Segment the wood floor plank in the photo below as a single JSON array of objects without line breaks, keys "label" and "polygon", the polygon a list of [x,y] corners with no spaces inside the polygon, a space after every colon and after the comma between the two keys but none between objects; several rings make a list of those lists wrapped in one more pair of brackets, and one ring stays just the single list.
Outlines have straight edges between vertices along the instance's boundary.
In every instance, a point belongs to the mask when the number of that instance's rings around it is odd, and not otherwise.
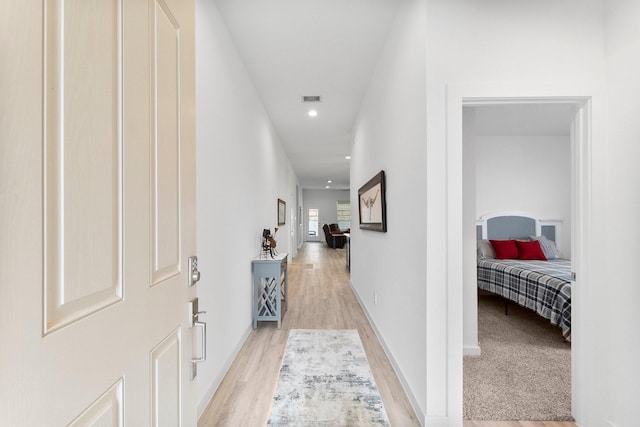
[{"label": "wood floor plank", "polygon": [[260,322],[257,330],[252,331],[198,422],[199,427],[220,426],[263,426],[267,423],[289,330],[294,329],[357,329],[392,426],[420,426],[402,386],[373,330],[349,286],[349,273],[345,265],[345,249],[332,249],[321,243],[306,243],[300,251],[292,264],[302,264],[300,268],[289,268],[289,307],[283,318],[282,329],[278,330],[274,322]]}]

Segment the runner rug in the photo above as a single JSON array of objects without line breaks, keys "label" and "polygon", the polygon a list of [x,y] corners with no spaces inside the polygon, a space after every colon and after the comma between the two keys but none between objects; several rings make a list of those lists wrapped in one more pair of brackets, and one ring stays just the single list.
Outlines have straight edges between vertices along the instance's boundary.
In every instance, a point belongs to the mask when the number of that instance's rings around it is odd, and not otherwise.
[{"label": "runner rug", "polygon": [[267,425],[274,426],[390,426],[387,415],[371,371],[357,330],[301,330],[293,329],[289,333],[277,387],[274,396],[270,419]]}]

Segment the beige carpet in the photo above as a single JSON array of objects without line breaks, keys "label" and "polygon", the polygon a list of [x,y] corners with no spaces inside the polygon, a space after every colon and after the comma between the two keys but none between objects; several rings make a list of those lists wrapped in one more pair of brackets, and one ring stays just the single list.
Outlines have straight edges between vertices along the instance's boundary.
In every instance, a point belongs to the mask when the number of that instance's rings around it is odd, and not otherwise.
[{"label": "beige carpet", "polygon": [[478,315],[479,340],[482,354],[478,357],[464,356],[464,418],[479,420],[571,420],[571,367],[570,344],[563,340],[560,329],[534,313],[513,303],[509,303],[509,315],[505,317],[503,300],[493,296],[480,296],[479,300]]}]

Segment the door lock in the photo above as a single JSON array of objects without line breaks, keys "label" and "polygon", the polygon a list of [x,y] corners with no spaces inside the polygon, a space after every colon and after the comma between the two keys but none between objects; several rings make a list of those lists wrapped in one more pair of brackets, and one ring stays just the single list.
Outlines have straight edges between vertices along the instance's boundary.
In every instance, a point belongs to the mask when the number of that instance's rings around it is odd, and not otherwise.
[{"label": "door lock", "polygon": [[199,311],[199,301],[197,297],[189,303],[190,309],[189,327],[196,328],[200,331],[201,355],[197,357],[193,357],[191,360],[191,381],[197,376],[197,364],[201,363],[206,361],[206,323],[199,320],[199,315],[207,312],[205,311]]},{"label": "door lock", "polygon": [[201,277],[200,273],[198,269],[198,260],[197,256],[192,256],[188,258],[189,262],[189,273],[188,282],[189,286],[193,286],[194,285],[199,281]]}]

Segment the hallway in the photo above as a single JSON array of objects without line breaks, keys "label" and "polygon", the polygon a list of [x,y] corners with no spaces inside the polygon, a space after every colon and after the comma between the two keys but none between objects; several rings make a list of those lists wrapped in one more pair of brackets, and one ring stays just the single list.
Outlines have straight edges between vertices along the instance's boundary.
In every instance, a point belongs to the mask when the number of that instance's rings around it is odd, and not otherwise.
[{"label": "hallway", "polygon": [[[407,427],[420,425],[405,393],[383,349],[349,285],[350,276],[345,264],[345,249],[332,249],[319,242],[307,242],[301,248],[295,260],[289,260],[288,268],[289,282],[289,307],[283,318],[282,330],[278,330],[274,322],[260,322],[257,330],[252,331],[199,420],[199,427],[263,426],[267,423],[289,329],[357,329],[359,333],[392,426]],[[573,422],[464,421],[465,427],[576,427]]]},{"label": "hallway", "polygon": [[284,316],[281,330],[272,322],[260,322],[257,330],[252,331],[199,421],[199,426],[263,426],[267,422],[289,329],[357,329],[359,333],[392,426],[419,426],[405,393],[374,332],[349,286],[349,273],[345,265],[345,249],[330,249],[323,243],[308,243],[303,245],[295,260],[289,259],[288,271],[289,277],[289,307]]}]

